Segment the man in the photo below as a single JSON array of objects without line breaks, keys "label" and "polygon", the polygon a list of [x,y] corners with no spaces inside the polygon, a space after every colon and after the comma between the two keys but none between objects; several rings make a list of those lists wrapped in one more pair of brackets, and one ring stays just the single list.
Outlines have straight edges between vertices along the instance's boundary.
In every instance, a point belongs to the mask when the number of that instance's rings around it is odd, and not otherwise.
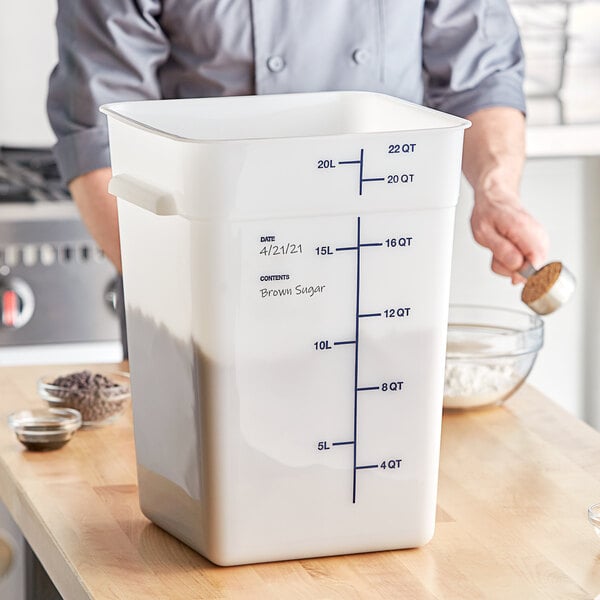
[{"label": "man", "polygon": [[60,0],[57,21],[60,60],[51,77],[48,102],[49,116],[58,139],[55,150],[60,168],[87,226],[116,268],[121,269],[116,200],[106,192],[110,174],[106,125],[98,105],[123,100],[258,94],[350,89],[382,92],[468,118],[474,124],[465,134],[463,169],[476,194],[471,224],[475,240],[492,251],[492,271],[522,282],[518,272],[527,260],[537,267],[545,260],[548,243],[545,230],[520,204],[519,189],[524,159],[525,103],[522,89],[523,57],[518,32],[505,0],[177,0],[114,0],[108,4],[91,0]]}]

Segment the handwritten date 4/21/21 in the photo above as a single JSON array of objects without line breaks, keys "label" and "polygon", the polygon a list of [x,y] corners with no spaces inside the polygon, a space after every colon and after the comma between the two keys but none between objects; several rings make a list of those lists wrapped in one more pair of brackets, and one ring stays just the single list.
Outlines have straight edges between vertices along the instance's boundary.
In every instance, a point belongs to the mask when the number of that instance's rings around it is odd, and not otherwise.
[{"label": "handwritten date 4/21/21", "polygon": [[286,244],[269,244],[262,246],[259,252],[260,255],[267,256],[287,255],[296,254],[302,254],[302,244],[292,243],[288,243]]}]

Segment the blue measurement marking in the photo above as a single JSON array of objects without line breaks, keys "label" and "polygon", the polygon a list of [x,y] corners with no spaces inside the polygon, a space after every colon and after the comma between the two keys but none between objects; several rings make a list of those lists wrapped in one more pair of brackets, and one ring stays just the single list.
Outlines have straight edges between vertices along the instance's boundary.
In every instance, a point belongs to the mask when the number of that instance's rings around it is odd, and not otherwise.
[{"label": "blue measurement marking", "polygon": [[361,314],[360,313],[359,318],[370,317],[378,317],[382,315],[382,313],[369,313],[365,314]]},{"label": "blue measurement marking", "polygon": [[[356,503],[356,473],[357,465],[356,460],[357,454],[356,450],[357,446],[357,413],[358,391],[358,355],[359,341],[360,285],[360,215],[357,218],[356,275],[356,300],[355,323],[355,338],[356,342],[355,347],[354,385],[354,413],[353,436],[354,445],[353,446],[353,503]],[[361,194],[362,192],[362,165],[363,151],[361,148]]]},{"label": "blue measurement marking", "polygon": [[333,442],[332,445],[333,446],[347,445],[351,445],[354,444],[354,441],[347,441],[343,442]]},{"label": "blue measurement marking", "polygon": [[351,344],[355,344],[356,342],[355,340],[351,340],[349,341],[340,341],[334,342],[334,345],[340,345]]},{"label": "blue measurement marking", "polygon": [[376,464],[374,465],[368,465],[360,466],[356,466],[355,469],[368,469],[377,468],[380,466]]},{"label": "blue measurement marking", "polygon": [[361,247],[376,246],[383,246],[383,243],[363,243],[362,242]]},{"label": "blue measurement marking", "polygon": [[357,250],[357,247],[353,246],[351,247],[339,247],[334,249],[337,251],[342,251],[353,250]]},{"label": "blue measurement marking", "polygon": [[[363,162],[364,156],[364,149],[361,148],[360,153],[360,164],[359,185],[359,195],[362,195],[363,185],[363,174],[364,160]],[[360,240],[358,243],[360,247]]]},{"label": "blue measurement marking", "polygon": [[338,165],[350,165],[359,164],[359,195],[362,196],[363,192],[363,183],[368,182],[372,182],[385,181],[385,177],[381,177],[367,178],[364,177],[364,150],[362,147],[360,150],[360,159],[356,160],[338,161]]},{"label": "blue measurement marking", "polygon": [[356,392],[357,391],[362,391],[379,390],[380,388],[380,386],[372,386],[370,387],[365,387],[357,388]]}]

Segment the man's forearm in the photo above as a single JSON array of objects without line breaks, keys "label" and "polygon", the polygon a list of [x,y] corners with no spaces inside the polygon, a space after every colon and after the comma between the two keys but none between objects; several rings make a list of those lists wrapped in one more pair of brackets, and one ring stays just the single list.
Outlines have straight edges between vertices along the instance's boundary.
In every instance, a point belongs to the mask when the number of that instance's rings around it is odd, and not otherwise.
[{"label": "man's forearm", "polygon": [[98,244],[117,269],[121,273],[121,261],[116,198],[108,193],[108,184],[111,177],[111,168],[102,168],[74,178],[69,185],[70,191],[86,226]]},{"label": "man's forearm", "polygon": [[525,119],[522,113],[516,109],[505,107],[495,107],[478,111],[466,117],[472,122],[472,127],[465,132],[463,159],[463,171],[476,192],[492,191],[497,188],[510,190],[511,195],[517,195],[514,199],[518,202],[518,195],[525,158]]},{"label": "man's forearm", "polygon": [[474,239],[481,245],[492,251],[491,267],[494,272],[511,277],[513,283],[524,281],[519,273],[527,261],[539,268],[547,255],[548,237],[544,228],[522,205],[519,191],[525,159],[525,119],[520,111],[505,106],[477,111],[468,117],[474,125],[466,131],[463,158],[463,170],[474,190],[474,205],[471,217],[471,223]]}]

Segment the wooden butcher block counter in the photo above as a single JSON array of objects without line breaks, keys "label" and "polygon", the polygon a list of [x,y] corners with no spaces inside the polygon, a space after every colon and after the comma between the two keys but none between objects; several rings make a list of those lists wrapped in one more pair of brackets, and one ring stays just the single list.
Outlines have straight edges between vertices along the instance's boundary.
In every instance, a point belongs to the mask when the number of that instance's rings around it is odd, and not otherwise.
[{"label": "wooden butcher block counter", "polygon": [[100,429],[79,431],[63,449],[44,453],[27,452],[6,425],[6,417],[11,411],[42,405],[36,393],[36,381],[41,374],[67,373],[83,367],[0,367],[0,496],[65,600],[92,599],[259,599],[263,600],[326,599],[483,599],[514,600],[595,598],[600,592],[600,541],[587,521],[587,506],[600,500],[600,434],[570,415],[530,387],[524,386],[504,407],[444,415],[436,535],[425,548],[234,567],[216,567],[144,518],[138,506],[133,436],[130,410],[114,424]]}]

